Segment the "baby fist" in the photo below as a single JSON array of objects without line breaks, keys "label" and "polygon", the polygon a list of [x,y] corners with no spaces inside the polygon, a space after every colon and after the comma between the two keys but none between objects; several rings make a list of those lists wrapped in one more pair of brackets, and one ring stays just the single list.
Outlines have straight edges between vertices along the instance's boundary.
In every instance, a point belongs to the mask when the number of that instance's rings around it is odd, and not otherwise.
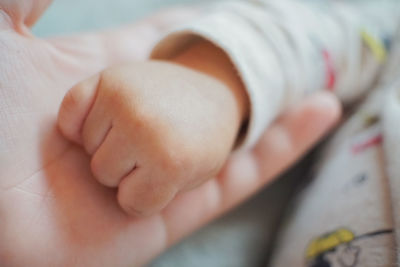
[{"label": "baby fist", "polygon": [[138,215],[149,215],[161,210],[170,202],[179,191],[186,190],[216,175],[226,159],[234,143],[240,123],[240,116],[235,103],[235,96],[224,84],[211,77],[171,63],[147,62],[111,68],[73,87],[66,95],[61,106],[58,119],[59,127],[66,138],[83,146],[91,158],[91,167],[93,175],[101,184],[111,187],[118,187],[118,203],[129,214]]}]

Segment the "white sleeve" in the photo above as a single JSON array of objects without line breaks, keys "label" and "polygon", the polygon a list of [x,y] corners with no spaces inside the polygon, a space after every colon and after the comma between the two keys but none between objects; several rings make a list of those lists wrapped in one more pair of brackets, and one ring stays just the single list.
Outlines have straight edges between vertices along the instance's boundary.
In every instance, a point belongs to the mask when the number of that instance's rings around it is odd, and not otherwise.
[{"label": "white sleeve", "polygon": [[389,1],[326,1],[255,0],[251,1],[235,1],[225,2],[210,6],[200,18],[167,34],[154,49],[152,55],[152,59],[166,59],[172,57],[199,39],[206,39],[224,50],[235,66],[245,86],[251,103],[249,123],[243,146],[248,147],[254,144],[266,128],[287,105],[316,90],[327,89],[334,91],[345,103],[349,103],[366,91],[377,77],[383,63],[388,55],[388,49],[400,16],[400,1],[395,0]]}]

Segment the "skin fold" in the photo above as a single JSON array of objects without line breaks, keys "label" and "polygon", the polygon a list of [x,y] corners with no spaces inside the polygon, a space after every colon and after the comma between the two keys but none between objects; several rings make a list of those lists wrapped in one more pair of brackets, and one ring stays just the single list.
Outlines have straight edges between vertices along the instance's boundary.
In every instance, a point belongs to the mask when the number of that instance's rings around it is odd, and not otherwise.
[{"label": "skin fold", "polygon": [[167,10],[129,26],[110,31],[43,40],[30,35],[29,28],[47,7],[50,1],[32,0],[0,0],[0,261],[3,266],[142,266],[172,244],[222,213],[227,211],[259,190],[292,164],[325,134],[337,120],[340,114],[340,108],[336,99],[327,93],[321,93],[310,97],[288,111],[267,130],[254,149],[232,155],[219,175],[197,188],[178,195],[163,211],[146,218],[133,218],[126,215],[118,205],[115,190],[100,185],[92,175],[90,168],[90,158],[82,148],[68,141],[61,135],[56,123],[58,109],[67,90],[77,83],[112,65],[133,61],[140,61],[146,58],[152,45],[166,29],[184,21],[196,14],[195,10],[183,8]]}]

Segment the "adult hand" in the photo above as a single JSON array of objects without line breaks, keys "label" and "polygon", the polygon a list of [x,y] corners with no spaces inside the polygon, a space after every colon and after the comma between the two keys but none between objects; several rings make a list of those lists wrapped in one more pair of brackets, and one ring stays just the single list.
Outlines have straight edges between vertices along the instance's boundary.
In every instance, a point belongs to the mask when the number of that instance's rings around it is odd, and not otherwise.
[{"label": "adult hand", "polygon": [[51,1],[44,0],[0,0],[0,260],[1,266],[133,266],[143,265],[160,252],[181,238],[245,199],[269,182],[302,155],[333,125],[339,116],[339,105],[333,97],[325,93],[310,97],[290,110],[267,131],[254,149],[233,155],[220,175],[194,190],[181,194],[162,212],[151,217],[135,218],[126,216],[116,202],[115,191],[99,185],[91,175],[88,156],[83,150],[66,141],[60,134],[55,125],[58,108],[64,93],[75,83],[110,65],[127,61],[144,59],[153,43],[165,29],[161,25],[171,26],[187,19],[195,14],[195,10],[185,9],[167,10],[135,24],[115,31],[46,40],[36,38],[30,34],[29,28]]}]

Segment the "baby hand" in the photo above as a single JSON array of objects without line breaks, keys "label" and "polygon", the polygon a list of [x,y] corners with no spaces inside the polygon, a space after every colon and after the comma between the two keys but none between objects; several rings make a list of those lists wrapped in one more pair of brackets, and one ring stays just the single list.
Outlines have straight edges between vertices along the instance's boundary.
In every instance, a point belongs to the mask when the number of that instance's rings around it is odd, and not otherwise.
[{"label": "baby hand", "polygon": [[83,146],[91,158],[91,168],[94,176],[102,185],[119,188],[117,198],[120,205],[129,215],[149,215],[163,209],[174,197],[179,192],[191,188],[216,175],[224,163],[235,142],[242,118],[238,109],[234,94],[220,81],[202,73],[172,63],[146,62],[111,68],[73,87],[67,94],[62,103],[58,119],[59,126],[65,137]]}]

